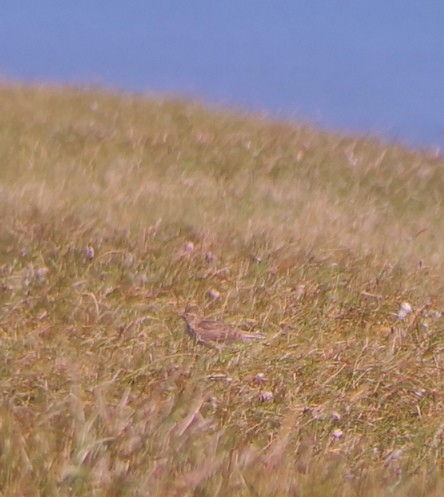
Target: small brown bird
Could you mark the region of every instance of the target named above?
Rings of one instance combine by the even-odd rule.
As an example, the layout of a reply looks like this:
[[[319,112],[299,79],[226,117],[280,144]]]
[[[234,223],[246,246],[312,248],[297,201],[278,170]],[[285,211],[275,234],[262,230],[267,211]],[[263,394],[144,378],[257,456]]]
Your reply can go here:
[[[222,321],[202,320],[192,313],[186,312],[179,315],[184,319],[186,326],[186,331],[188,335],[194,339],[196,343],[209,345],[214,344],[241,342],[248,342],[263,339],[265,336],[259,333],[249,334]]]

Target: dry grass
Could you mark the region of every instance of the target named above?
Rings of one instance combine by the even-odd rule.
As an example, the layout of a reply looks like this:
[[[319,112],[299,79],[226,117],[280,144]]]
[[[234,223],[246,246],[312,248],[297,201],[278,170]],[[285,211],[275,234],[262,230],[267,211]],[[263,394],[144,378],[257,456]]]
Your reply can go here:
[[[443,282],[443,159],[369,140],[321,134],[311,129],[203,109],[195,104],[108,94],[102,91],[0,87],[0,212],[2,219],[0,242],[0,495],[9,496],[187,496],[443,496]],[[261,331],[266,338],[258,343],[234,345],[218,351],[194,345],[178,315],[190,304],[210,319],[222,319],[249,331]]]

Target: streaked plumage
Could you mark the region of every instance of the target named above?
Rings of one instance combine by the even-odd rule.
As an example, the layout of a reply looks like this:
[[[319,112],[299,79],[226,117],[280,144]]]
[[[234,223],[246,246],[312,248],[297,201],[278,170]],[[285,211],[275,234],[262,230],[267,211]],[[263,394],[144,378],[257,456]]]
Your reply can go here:
[[[186,312],[180,315],[184,320],[186,324],[186,332],[198,343],[208,344],[221,343],[248,342],[265,338],[262,334],[258,333],[250,334],[245,332],[222,321],[217,321],[200,319],[194,314]]]

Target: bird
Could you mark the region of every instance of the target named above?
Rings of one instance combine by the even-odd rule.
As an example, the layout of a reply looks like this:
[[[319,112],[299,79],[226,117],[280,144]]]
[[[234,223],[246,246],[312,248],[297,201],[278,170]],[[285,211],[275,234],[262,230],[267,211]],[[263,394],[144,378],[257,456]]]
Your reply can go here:
[[[187,334],[198,344],[203,344],[208,345],[241,342],[249,342],[262,339],[265,337],[260,333],[249,334],[223,321],[217,321],[198,318],[195,314],[189,312],[185,312],[179,315],[185,320]]]

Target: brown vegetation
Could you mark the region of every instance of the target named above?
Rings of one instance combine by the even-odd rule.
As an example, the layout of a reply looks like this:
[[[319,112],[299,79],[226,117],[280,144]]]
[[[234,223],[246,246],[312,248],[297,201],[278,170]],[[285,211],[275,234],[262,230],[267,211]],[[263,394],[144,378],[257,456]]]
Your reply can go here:
[[[194,104],[114,95],[105,92],[3,86],[0,90],[0,213],[3,221],[0,236],[0,495],[159,496],[437,496],[443,495],[443,282],[443,160],[430,155],[366,139],[323,134],[303,127],[208,110]],[[236,344],[218,351],[197,346],[184,334],[184,324],[177,316],[190,304],[203,316],[236,324],[243,330],[260,330],[265,340]]]

